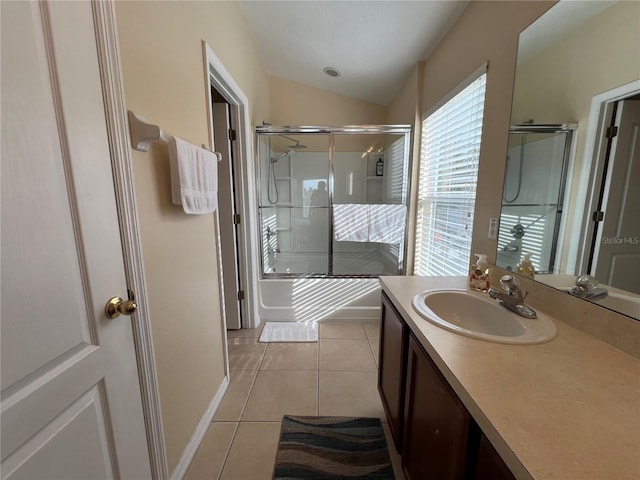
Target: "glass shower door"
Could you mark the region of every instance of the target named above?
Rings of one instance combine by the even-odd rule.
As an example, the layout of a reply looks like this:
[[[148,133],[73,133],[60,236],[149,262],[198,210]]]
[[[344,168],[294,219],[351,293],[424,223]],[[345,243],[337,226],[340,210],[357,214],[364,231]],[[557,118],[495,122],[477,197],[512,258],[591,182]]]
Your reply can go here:
[[[403,262],[407,213],[406,205],[408,168],[406,151],[409,137],[404,134],[335,134],[333,162],[334,184],[332,218],[333,224],[332,253],[333,275],[395,275],[403,273]]]
[[[263,277],[370,277],[403,274],[408,190],[408,151],[411,130],[409,126],[369,126],[332,127],[320,126],[281,127],[267,126],[256,127],[259,181],[258,207],[260,224]]]
[[[512,127],[509,137],[509,146],[506,165],[496,265],[509,270],[514,270],[524,254],[530,254],[537,273],[553,273],[558,256],[557,247],[563,208],[565,184],[573,131],[569,128],[551,128],[547,126],[530,125],[526,126]]]
[[[262,253],[263,275],[329,275],[329,134],[323,134],[274,134],[258,133],[258,144],[260,183],[259,215],[262,238]]]

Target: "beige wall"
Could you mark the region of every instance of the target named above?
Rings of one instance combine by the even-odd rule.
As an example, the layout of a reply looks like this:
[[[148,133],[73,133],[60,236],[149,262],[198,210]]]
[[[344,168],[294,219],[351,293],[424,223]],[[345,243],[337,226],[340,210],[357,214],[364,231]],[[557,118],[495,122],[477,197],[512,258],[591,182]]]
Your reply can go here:
[[[413,128],[409,156],[410,160],[409,199],[409,221],[407,226],[408,232],[414,232],[417,206],[418,166],[420,151],[420,135],[421,119],[422,89],[424,62],[418,62],[410,76],[392,101],[388,108],[386,124],[410,124]],[[415,235],[409,235],[407,242],[406,260],[407,274],[413,274]]]
[[[485,62],[489,62],[486,91],[481,149],[480,156],[472,246],[472,252],[487,253],[490,260],[495,261],[496,241],[487,238],[489,217],[499,217],[500,211],[504,169],[506,160],[507,141],[518,39],[519,33],[552,5],[554,1],[510,1],[475,1],[470,3],[457,22],[430,57],[425,61],[421,111],[426,112],[450,91],[463,81]]]
[[[346,96],[276,77],[271,77],[270,82],[269,96],[271,105],[269,122],[275,125],[316,125],[383,124],[386,119],[387,108],[383,106]]]
[[[554,44],[517,67],[514,94],[514,124],[521,123],[532,118],[538,123],[579,123],[579,138],[585,135],[592,96],[638,79],[640,75],[640,55],[638,51],[640,43],[640,2],[619,2],[571,32]]]
[[[271,77],[269,90],[270,106],[270,118],[268,122],[276,126],[329,125],[333,126],[348,125],[384,124],[386,120],[387,107],[335,93],[329,91],[276,77]],[[347,138],[341,138],[340,147],[341,151],[362,151],[372,144],[376,144],[375,140],[361,136],[351,136]],[[304,151],[325,151],[328,147],[328,141],[326,137],[320,137],[292,135],[310,148]],[[277,151],[286,151],[285,145],[291,143],[285,140],[274,138],[273,148]]]
[[[166,144],[158,141],[148,153],[133,151],[134,176],[141,228],[143,249],[167,450],[169,470],[174,470],[200,419],[219,388],[224,377],[223,338],[220,308],[214,215],[187,215],[171,202],[169,165]],[[253,116],[262,119],[268,115],[267,77],[259,60],[240,10],[236,2],[123,2],[115,2],[127,108],[161,126],[166,132],[183,138],[195,144],[208,143],[206,92],[201,39],[207,42],[249,99]]]
[[[415,122],[420,120],[420,110],[421,78],[423,66],[423,62],[419,62],[414,68],[409,77],[394,98],[387,110],[387,114],[386,123],[393,124],[407,124],[414,125]]]

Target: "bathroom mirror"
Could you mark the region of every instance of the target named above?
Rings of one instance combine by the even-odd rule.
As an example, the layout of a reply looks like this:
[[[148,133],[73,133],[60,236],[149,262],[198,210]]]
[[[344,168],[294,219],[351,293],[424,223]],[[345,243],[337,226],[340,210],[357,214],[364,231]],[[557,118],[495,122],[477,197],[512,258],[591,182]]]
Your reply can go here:
[[[589,273],[608,291],[608,296],[585,294],[586,299],[640,320],[640,117],[640,2],[595,1],[591,2],[560,1],[520,34],[515,80],[496,264],[513,271],[524,253],[530,253],[537,271],[535,280],[568,292],[576,283],[576,276]]]

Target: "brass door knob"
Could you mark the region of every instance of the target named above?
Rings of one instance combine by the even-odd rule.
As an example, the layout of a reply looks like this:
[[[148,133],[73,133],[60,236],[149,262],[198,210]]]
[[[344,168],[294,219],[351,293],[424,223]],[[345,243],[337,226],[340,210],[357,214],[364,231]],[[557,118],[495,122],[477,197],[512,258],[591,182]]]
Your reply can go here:
[[[134,300],[132,292],[130,291],[130,300],[124,300],[120,297],[112,297],[107,303],[105,307],[105,312],[108,318],[112,319],[116,318],[121,315],[131,315],[137,311],[137,305]]]

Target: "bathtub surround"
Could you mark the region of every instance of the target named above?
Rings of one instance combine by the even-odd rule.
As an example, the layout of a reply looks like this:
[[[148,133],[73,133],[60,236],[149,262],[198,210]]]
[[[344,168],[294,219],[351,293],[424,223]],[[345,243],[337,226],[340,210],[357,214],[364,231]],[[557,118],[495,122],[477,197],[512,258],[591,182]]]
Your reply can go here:
[[[376,320],[379,316],[380,290],[377,278],[330,278],[326,279],[316,278],[293,278],[291,279],[276,279],[260,280],[260,315],[263,321],[296,321],[300,322],[334,320]]]

